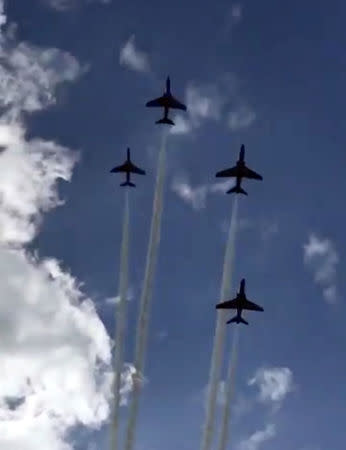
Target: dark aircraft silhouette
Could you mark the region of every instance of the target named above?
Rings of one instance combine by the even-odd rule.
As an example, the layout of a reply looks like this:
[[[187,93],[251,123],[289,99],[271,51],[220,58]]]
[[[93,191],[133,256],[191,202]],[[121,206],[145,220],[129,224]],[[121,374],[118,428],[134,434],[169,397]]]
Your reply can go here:
[[[127,159],[123,165],[117,166],[110,171],[112,173],[121,172],[125,172],[126,174],[126,181],[120,184],[120,186],[128,186],[135,187],[136,185],[130,181],[130,173],[145,175],[146,173],[145,171],[139,168],[133,164],[130,158],[130,150],[128,147],[127,152]]]
[[[242,310],[264,311],[262,307],[250,301],[246,298],[245,289],[245,279],[242,279],[240,283],[240,288],[235,299],[230,300],[220,303],[216,305],[216,309],[237,309],[237,315],[228,321],[227,324],[232,323],[242,323],[248,325],[248,322],[244,320],[241,316]]]
[[[175,125],[173,121],[168,117],[169,108],[182,110],[186,111],[187,109],[185,105],[181,103],[177,100],[171,95],[170,84],[170,79],[171,78],[167,77],[166,84],[166,92],[164,92],[163,96],[155,99],[146,103],[146,107],[164,107],[164,117],[156,122],[156,124],[164,124]]]
[[[216,173],[216,177],[236,177],[236,185],[232,188],[227,191],[227,193],[241,193],[245,195],[248,195],[246,191],[241,187],[241,182],[242,178],[247,178],[252,179],[263,180],[263,177],[247,167],[245,164],[244,155],[245,157],[245,148],[242,144],[240,151],[238,160],[235,166],[231,168],[227,169],[221,171]]]

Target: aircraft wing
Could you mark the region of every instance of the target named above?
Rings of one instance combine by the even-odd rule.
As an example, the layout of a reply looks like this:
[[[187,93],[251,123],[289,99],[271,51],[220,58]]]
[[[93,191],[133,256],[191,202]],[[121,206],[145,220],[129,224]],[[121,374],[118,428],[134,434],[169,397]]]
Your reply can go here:
[[[259,311],[264,311],[264,309],[260,306],[248,300],[246,300],[242,302],[242,309],[246,310]]]
[[[119,166],[114,167],[110,172],[112,173],[121,172],[127,172],[128,167],[126,163],[123,164]]]
[[[236,300],[238,299],[234,299],[230,300],[220,303],[216,305],[216,309],[236,309],[239,304],[240,303]]]
[[[133,164],[132,162],[129,166],[129,171],[133,173],[144,175],[146,174],[146,172]]]
[[[171,96],[169,100],[169,107],[173,109],[178,109],[186,111],[187,109],[186,105],[180,102],[172,96]]]
[[[146,103],[146,106],[149,107],[164,107],[166,103],[165,98],[166,97],[160,97]]]
[[[242,175],[246,178],[253,179],[263,180],[263,177],[254,171],[246,167],[244,169],[244,175]]]
[[[237,166],[233,166],[235,167],[230,168],[217,172],[215,176],[218,177],[236,177],[238,173]]]

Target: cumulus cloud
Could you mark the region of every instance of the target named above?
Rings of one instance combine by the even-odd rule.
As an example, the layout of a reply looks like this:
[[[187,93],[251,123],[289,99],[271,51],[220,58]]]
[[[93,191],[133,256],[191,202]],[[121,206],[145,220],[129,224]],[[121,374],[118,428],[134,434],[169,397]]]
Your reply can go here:
[[[7,244],[20,245],[27,243],[34,238],[41,220],[41,213],[46,211],[63,203],[58,197],[56,185],[58,179],[63,179],[67,181],[71,178],[72,169],[76,161],[76,156],[67,149],[51,141],[45,141],[38,139],[26,140],[24,127],[18,123],[12,123],[0,122],[0,146],[4,148],[0,156],[0,164],[2,175],[0,179],[0,242],[6,242]]]
[[[274,368],[262,368],[258,369],[253,377],[248,382],[249,386],[256,385],[259,389],[259,401],[266,403],[271,403],[278,407],[286,397],[293,389],[293,375],[291,369],[285,367]]]
[[[45,212],[62,204],[57,191],[59,180],[69,181],[77,158],[76,153],[52,141],[28,138],[23,113],[36,111],[55,103],[55,87],[66,81],[73,81],[80,73],[80,66],[73,56],[55,49],[42,49],[22,43],[17,44],[4,30],[5,23],[4,2],[0,0],[0,105],[5,112],[0,119],[0,250],[0,286],[2,294],[0,305],[0,446],[2,450],[32,450],[43,447],[55,450],[71,450],[65,436],[75,425],[98,426],[108,417],[112,378],[111,367],[111,342],[90,298],[83,294],[80,283],[53,258],[42,259],[25,248],[37,234]],[[123,378],[123,398],[132,386],[125,370]]]
[[[124,45],[121,49],[119,59],[120,65],[127,67],[132,70],[140,72],[150,72],[150,66],[148,56],[137,48],[135,42],[135,35],[132,35],[129,39]]]
[[[193,209],[197,211],[205,208],[207,195],[209,193],[225,193],[230,184],[229,181],[225,182],[221,182],[210,184],[199,185],[195,187],[192,187],[188,180],[187,176],[176,176],[173,180],[171,188],[183,201],[190,205]]]
[[[308,243],[303,245],[304,255],[304,263],[314,272],[314,281],[322,287],[325,300],[330,303],[334,303],[337,299],[336,278],[336,270],[339,260],[339,256],[332,241],[326,237],[325,239],[318,237],[315,233],[310,233]]]
[[[8,119],[17,120],[23,112],[33,112],[49,106],[56,102],[56,98],[54,92],[57,86],[62,83],[74,81],[83,71],[77,60],[70,54],[59,50],[55,48],[45,49],[24,43],[14,44],[12,41],[8,42],[4,42],[4,35],[1,36],[0,56],[2,60],[0,67],[0,106]]]
[[[248,438],[243,440],[238,446],[238,450],[255,450],[259,449],[261,445],[268,440],[273,438],[276,434],[276,427],[272,424],[268,424],[263,430],[259,430],[254,433]]]

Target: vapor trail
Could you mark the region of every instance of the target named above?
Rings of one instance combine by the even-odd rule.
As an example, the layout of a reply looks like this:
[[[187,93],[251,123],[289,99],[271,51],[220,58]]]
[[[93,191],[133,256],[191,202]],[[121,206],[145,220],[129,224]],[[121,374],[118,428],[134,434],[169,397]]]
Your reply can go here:
[[[201,450],[210,450],[213,435],[216,400],[220,375],[224,345],[226,326],[226,320],[227,310],[217,310],[216,328],[215,331],[209,377],[207,402],[205,422],[202,437]],[[235,196],[232,208],[232,213],[224,260],[220,298],[221,301],[225,301],[230,294],[231,280],[234,256],[237,218],[238,208],[238,198]]]
[[[219,450],[226,450],[226,447],[229,435],[229,425],[231,409],[231,404],[233,397],[235,385],[235,374],[237,361],[239,341],[239,325],[237,324],[234,328],[233,334],[233,338],[226,382],[225,402],[221,426],[221,429],[219,445]]]
[[[123,368],[124,341],[126,326],[127,299],[128,281],[129,232],[129,195],[126,189],[125,196],[125,200],[123,221],[122,238],[120,258],[119,289],[119,301],[116,307],[116,319],[115,342],[114,371],[114,375],[113,388],[114,394],[111,436],[111,450],[118,450],[118,430],[121,381],[121,376]]]
[[[162,142],[158,160],[158,165],[152,217],[150,235],[146,263],[145,273],[140,301],[140,308],[137,326],[134,364],[136,371],[135,377],[143,375],[149,320],[153,281],[157,257],[158,248],[160,240],[160,229],[163,204],[163,194],[165,174],[166,142],[167,138],[167,134],[164,130],[162,137]],[[125,450],[132,450],[133,448],[137,419],[139,404],[140,384],[138,378],[134,383],[133,390],[129,412],[129,417],[126,435]]]

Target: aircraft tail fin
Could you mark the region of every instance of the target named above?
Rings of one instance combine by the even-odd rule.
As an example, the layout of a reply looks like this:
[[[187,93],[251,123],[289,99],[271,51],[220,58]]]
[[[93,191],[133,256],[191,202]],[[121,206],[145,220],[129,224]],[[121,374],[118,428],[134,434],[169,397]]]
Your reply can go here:
[[[227,320],[227,324],[232,323],[242,323],[248,325],[248,322],[240,316],[236,315],[238,316],[235,316],[231,319],[228,321]]]
[[[234,187],[228,190],[227,193],[227,194],[232,193],[242,193],[240,194],[248,195],[246,191],[240,187],[236,186],[234,186]]]
[[[134,186],[137,186],[133,183],[129,181],[126,181],[122,183],[119,185],[123,187],[124,186],[136,187]]]
[[[171,119],[167,118],[163,117],[165,118],[159,119],[161,120],[156,121],[156,124],[164,124],[175,125],[175,124]]]

